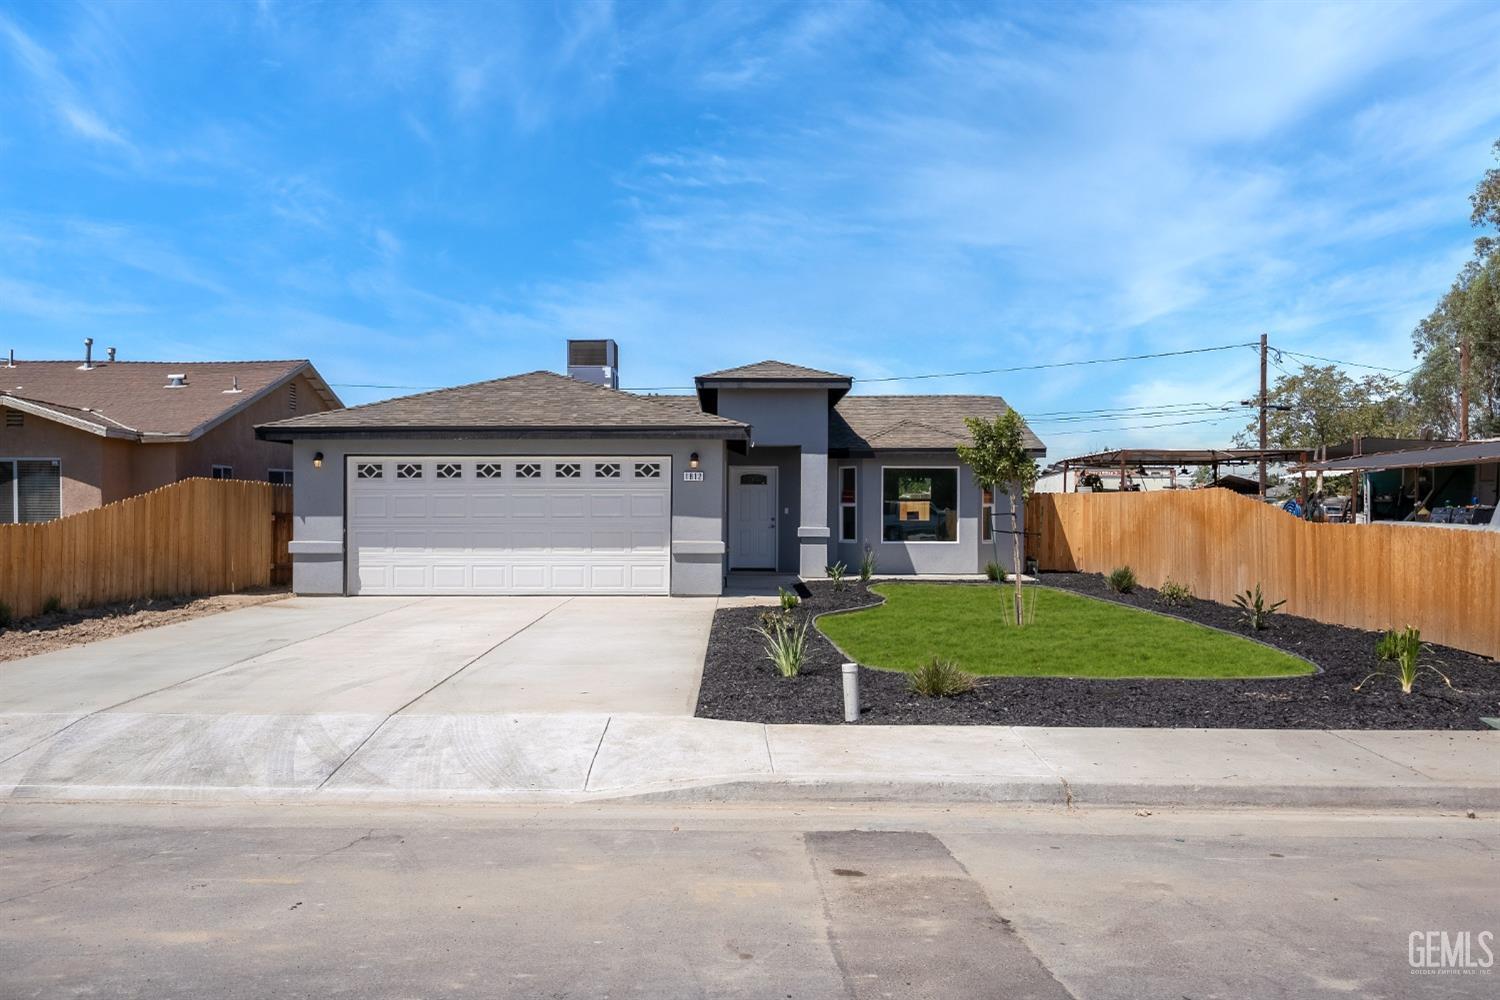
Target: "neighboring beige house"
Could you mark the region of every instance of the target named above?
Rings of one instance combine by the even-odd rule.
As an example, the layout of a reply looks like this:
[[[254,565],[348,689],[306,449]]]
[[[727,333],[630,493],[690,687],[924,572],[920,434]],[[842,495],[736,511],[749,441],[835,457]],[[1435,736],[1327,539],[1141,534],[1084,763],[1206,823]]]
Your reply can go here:
[[[33,361],[0,358],[0,523],[41,522],[86,510],[190,477],[230,478],[291,483],[291,446],[255,438],[257,423],[343,407],[341,402],[308,360],[221,362]]]

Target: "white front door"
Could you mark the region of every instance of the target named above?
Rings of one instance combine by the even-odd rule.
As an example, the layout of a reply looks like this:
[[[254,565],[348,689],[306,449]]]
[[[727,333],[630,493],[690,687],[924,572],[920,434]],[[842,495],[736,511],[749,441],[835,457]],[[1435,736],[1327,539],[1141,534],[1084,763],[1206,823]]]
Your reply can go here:
[[[669,593],[670,535],[670,460],[664,456],[584,456],[377,456],[348,458],[348,593],[355,594],[663,594]]]
[[[729,497],[730,541],[729,568],[776,570],[777,566],[777,471],[775,467],[757,467],[735,466],[730,469],[731,483]]]

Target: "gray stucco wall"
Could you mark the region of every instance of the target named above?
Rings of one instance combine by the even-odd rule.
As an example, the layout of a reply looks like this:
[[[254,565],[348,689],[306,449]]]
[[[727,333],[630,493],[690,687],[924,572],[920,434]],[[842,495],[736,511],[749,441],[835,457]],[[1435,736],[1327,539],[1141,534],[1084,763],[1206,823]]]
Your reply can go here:
[[[822,577],[827,562],[829,538],[827,457],[828,445],[829,393],[826,389],[726,389],[719,390],[717,408],[719,415],[751,424],[753,444],[746,464],[754,464],[755,451],[764,446],[792,446],[800,449],[798,478],[800,502],[797,508],[796,537],[798,553],[796,568],[804,577]],[[784,562],[782,569],[788,571],[793,568]]]
[[[609,440],[442,440],[385,438],[300,440],[293,447],[294,488],[293,589],[298,594],[343,594],[345,590],[344,524],[347,456],[410,455],[458,456],[559,455],[666,455],[672,459],[672,543],[670,591],[675,595],[720,595],[724,573],[724,519],[725,447],[723,441],[631,439]],[[682,476],[694,451],[699,454],[703,482],[684,482]],[[323,468],[313,468],[313,455],[323,452]]]
[[[828,562],[843,561],[851,570],[856,570],[862,558],[864,545],[869,544],[876,556],[878,574],[971,574],[983,572],[985,565],[995,558],[991,543],[982,539],[981,525],[982,493],[967,466],[963,466],[954,455],[890,452],[873,458],[829,460],[826,479],[827,517],[833,533],[828,549]],[[882,468],[889,466],[928,467],[959,467],[958,536],[957,542],[887,542],[883,540]],[[858,468],[857,511],[860,538],[852,543],[838,540],[840,522],[838,485],[839,467],[850,465]],[[1000,529],[1009,531],[1011,506],[1006,494],[996,494]],[[1001,534],[999,563],[1010,572],[1012,559],[1009,535]]]

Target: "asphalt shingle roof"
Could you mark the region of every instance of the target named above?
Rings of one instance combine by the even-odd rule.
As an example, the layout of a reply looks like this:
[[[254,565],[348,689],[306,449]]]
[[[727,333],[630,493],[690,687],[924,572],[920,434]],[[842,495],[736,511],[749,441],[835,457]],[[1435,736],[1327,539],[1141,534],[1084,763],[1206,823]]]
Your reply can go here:
[[[796,380],[827,381],[850,381],[850,376],[807,368],[775,360],[765,360],[751,364],[697,376],[697,380],[764,380],[773,381]]]
[[[80,370],[80,361],[17,361],[14,368],[0,366],[0,394],[14,396],[105,427],[119,428],[143,435],[184,436],[211,424],[253,399],[257,394],[309,366],[306,360],[222,362],[189,362],[101,361],[89,370]],[[170,374],[186,375],[185,387],[165,389]],[[227,393],[237,378],[240,393]]]
[[[743,437],[746,425],[727,419],[655,397],[620,391],[543,370],[530,373],[416,394],[339,410],[288,419],[261,426],[275,437],[286,432],[324,434],[339,431],[485,431],[489,432],[594,431],[630,432],[697,431],[712,437]]]
[[[992,419],[1010,408],[1002,397],[978,395],[884,395],[880,396],[844,396],[836,405],[830,419],[829,448],[854,452],[874,450],[946,450],[971,441],[964,421],[966,417]],[[1024,432],[1027,448],[1044,450],[1045,446],[1028,427]]]

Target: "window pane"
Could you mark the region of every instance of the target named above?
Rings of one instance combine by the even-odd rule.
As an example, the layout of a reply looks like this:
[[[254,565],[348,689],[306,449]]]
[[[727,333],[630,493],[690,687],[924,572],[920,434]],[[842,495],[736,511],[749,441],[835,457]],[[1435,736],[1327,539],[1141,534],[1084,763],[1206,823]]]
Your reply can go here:
[[[840,478],[840,502],[844,504],[852,504],[856,503],[857,483],[856,468],[848,467],[841,469]]]
[[[883,476],[883,537],[885,541],[904,542],[933,541],[956,541],[958,525],[957,470],[953,469],[885,469]]]
[[[15,522],[14,497],[14,463],[10,461],[0,461],[0,523],[11,523]]]
[[[982,510],[982,518],[981,537],[983,541],[992,541],[993,520],[994,516],[993,507],[985,505]]]
[[[52,520],[60,517],[60,480],[58,467],[49,461],[18,461],[16,467],[19,484],[19,520],[24,523],[38,523]]]
[[[841,511],[842,518],[841,533],[841,541],[853,541],[857,539],[857,525],[856,508],[852,506],[842,506]]]

